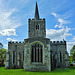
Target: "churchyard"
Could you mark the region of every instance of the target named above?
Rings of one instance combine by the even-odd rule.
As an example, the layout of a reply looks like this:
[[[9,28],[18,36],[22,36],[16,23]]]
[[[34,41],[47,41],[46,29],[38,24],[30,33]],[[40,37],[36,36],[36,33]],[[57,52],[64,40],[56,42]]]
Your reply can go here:
[[[4,67],[0,67],[0,75],[75,75],[75,66],[67,69],[62,69],[58,68],[53,71],[49,72],[29,72],[23,70],[25,69],[7,69],[7,71]]]

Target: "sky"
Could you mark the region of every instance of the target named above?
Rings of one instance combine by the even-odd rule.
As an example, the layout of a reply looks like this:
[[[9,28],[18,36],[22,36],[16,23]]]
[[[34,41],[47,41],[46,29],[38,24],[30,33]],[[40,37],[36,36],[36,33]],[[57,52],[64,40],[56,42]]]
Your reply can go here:
[[[28,38],[28,19],[31,18],[31,19],[34,18],[35,10],[36,1],[37,1],[38,5],[39,13],[40,14],[40,18],[45,18],[46,20],[46,36],[48,39],[49,37],[51,41],[63,41],[63,39],[66,40],[67,44],[67,49],[68,53],[70,53],[70,49],[75,45],[75,0],[4,0],[0,0],[0,41],[7,50],[8,46],[8,41],[22,41],[23,43],[24,39]]]

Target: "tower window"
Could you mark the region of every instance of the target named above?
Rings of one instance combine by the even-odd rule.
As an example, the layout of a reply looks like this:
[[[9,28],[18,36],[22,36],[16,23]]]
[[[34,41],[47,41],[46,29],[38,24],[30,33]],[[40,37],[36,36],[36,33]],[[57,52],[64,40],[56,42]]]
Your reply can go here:
[[[24,50],[23,52],[23,62],[24,60]]]
[[[39,25],[36,25],[36,30],[39,29]]]
[[[62,64],[62,56],[60,51],[60,61]]]
[[[15,45],[15,52],[17,49],[17,45]]]
[[[43,47],[39,44],[35,44],[32,46],[31,55],[31,62],[42,62],[43,61],[42,58],[42,51]]]
[[[19,51],[19,60],[20,58],[19,63],[21,66],[21,53]]]
[[[15,51],[13,51],[13,65],[15,62]]]

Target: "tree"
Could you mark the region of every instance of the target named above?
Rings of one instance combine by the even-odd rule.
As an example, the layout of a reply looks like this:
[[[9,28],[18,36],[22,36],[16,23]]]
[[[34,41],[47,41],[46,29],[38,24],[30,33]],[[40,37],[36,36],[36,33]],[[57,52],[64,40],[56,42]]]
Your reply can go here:
[[[0,50],[0,65],[3,65],[6,58],[6,49],[2,48]]]
[[[75,44],[70,51],[70,60],[71,62],[75,62]]]

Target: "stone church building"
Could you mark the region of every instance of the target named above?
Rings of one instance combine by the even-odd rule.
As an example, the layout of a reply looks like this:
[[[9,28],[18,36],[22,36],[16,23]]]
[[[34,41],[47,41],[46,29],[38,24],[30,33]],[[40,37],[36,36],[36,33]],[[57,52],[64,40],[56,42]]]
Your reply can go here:
[[[45,21],[44,17],[42,20],[39,16],[39,13],[37,3],[36,4],[35,11],[35,15],[34,19],[29,19],[28,22],[28,37],[26,40],[25,38],[23,43],[21,42],[8,42],[8,51],[6,57],[6,61],[5,68],[8,69],[20,68],[24,68],[24,70],[29,71],[49,71],[53,70],[53,69],[58,67],[63,68],[69,67],[69,56],[67,51],[66,42],[65,40],[61,41],[50,41],[50,39],[48,38],[46,38],[46,28]]]

